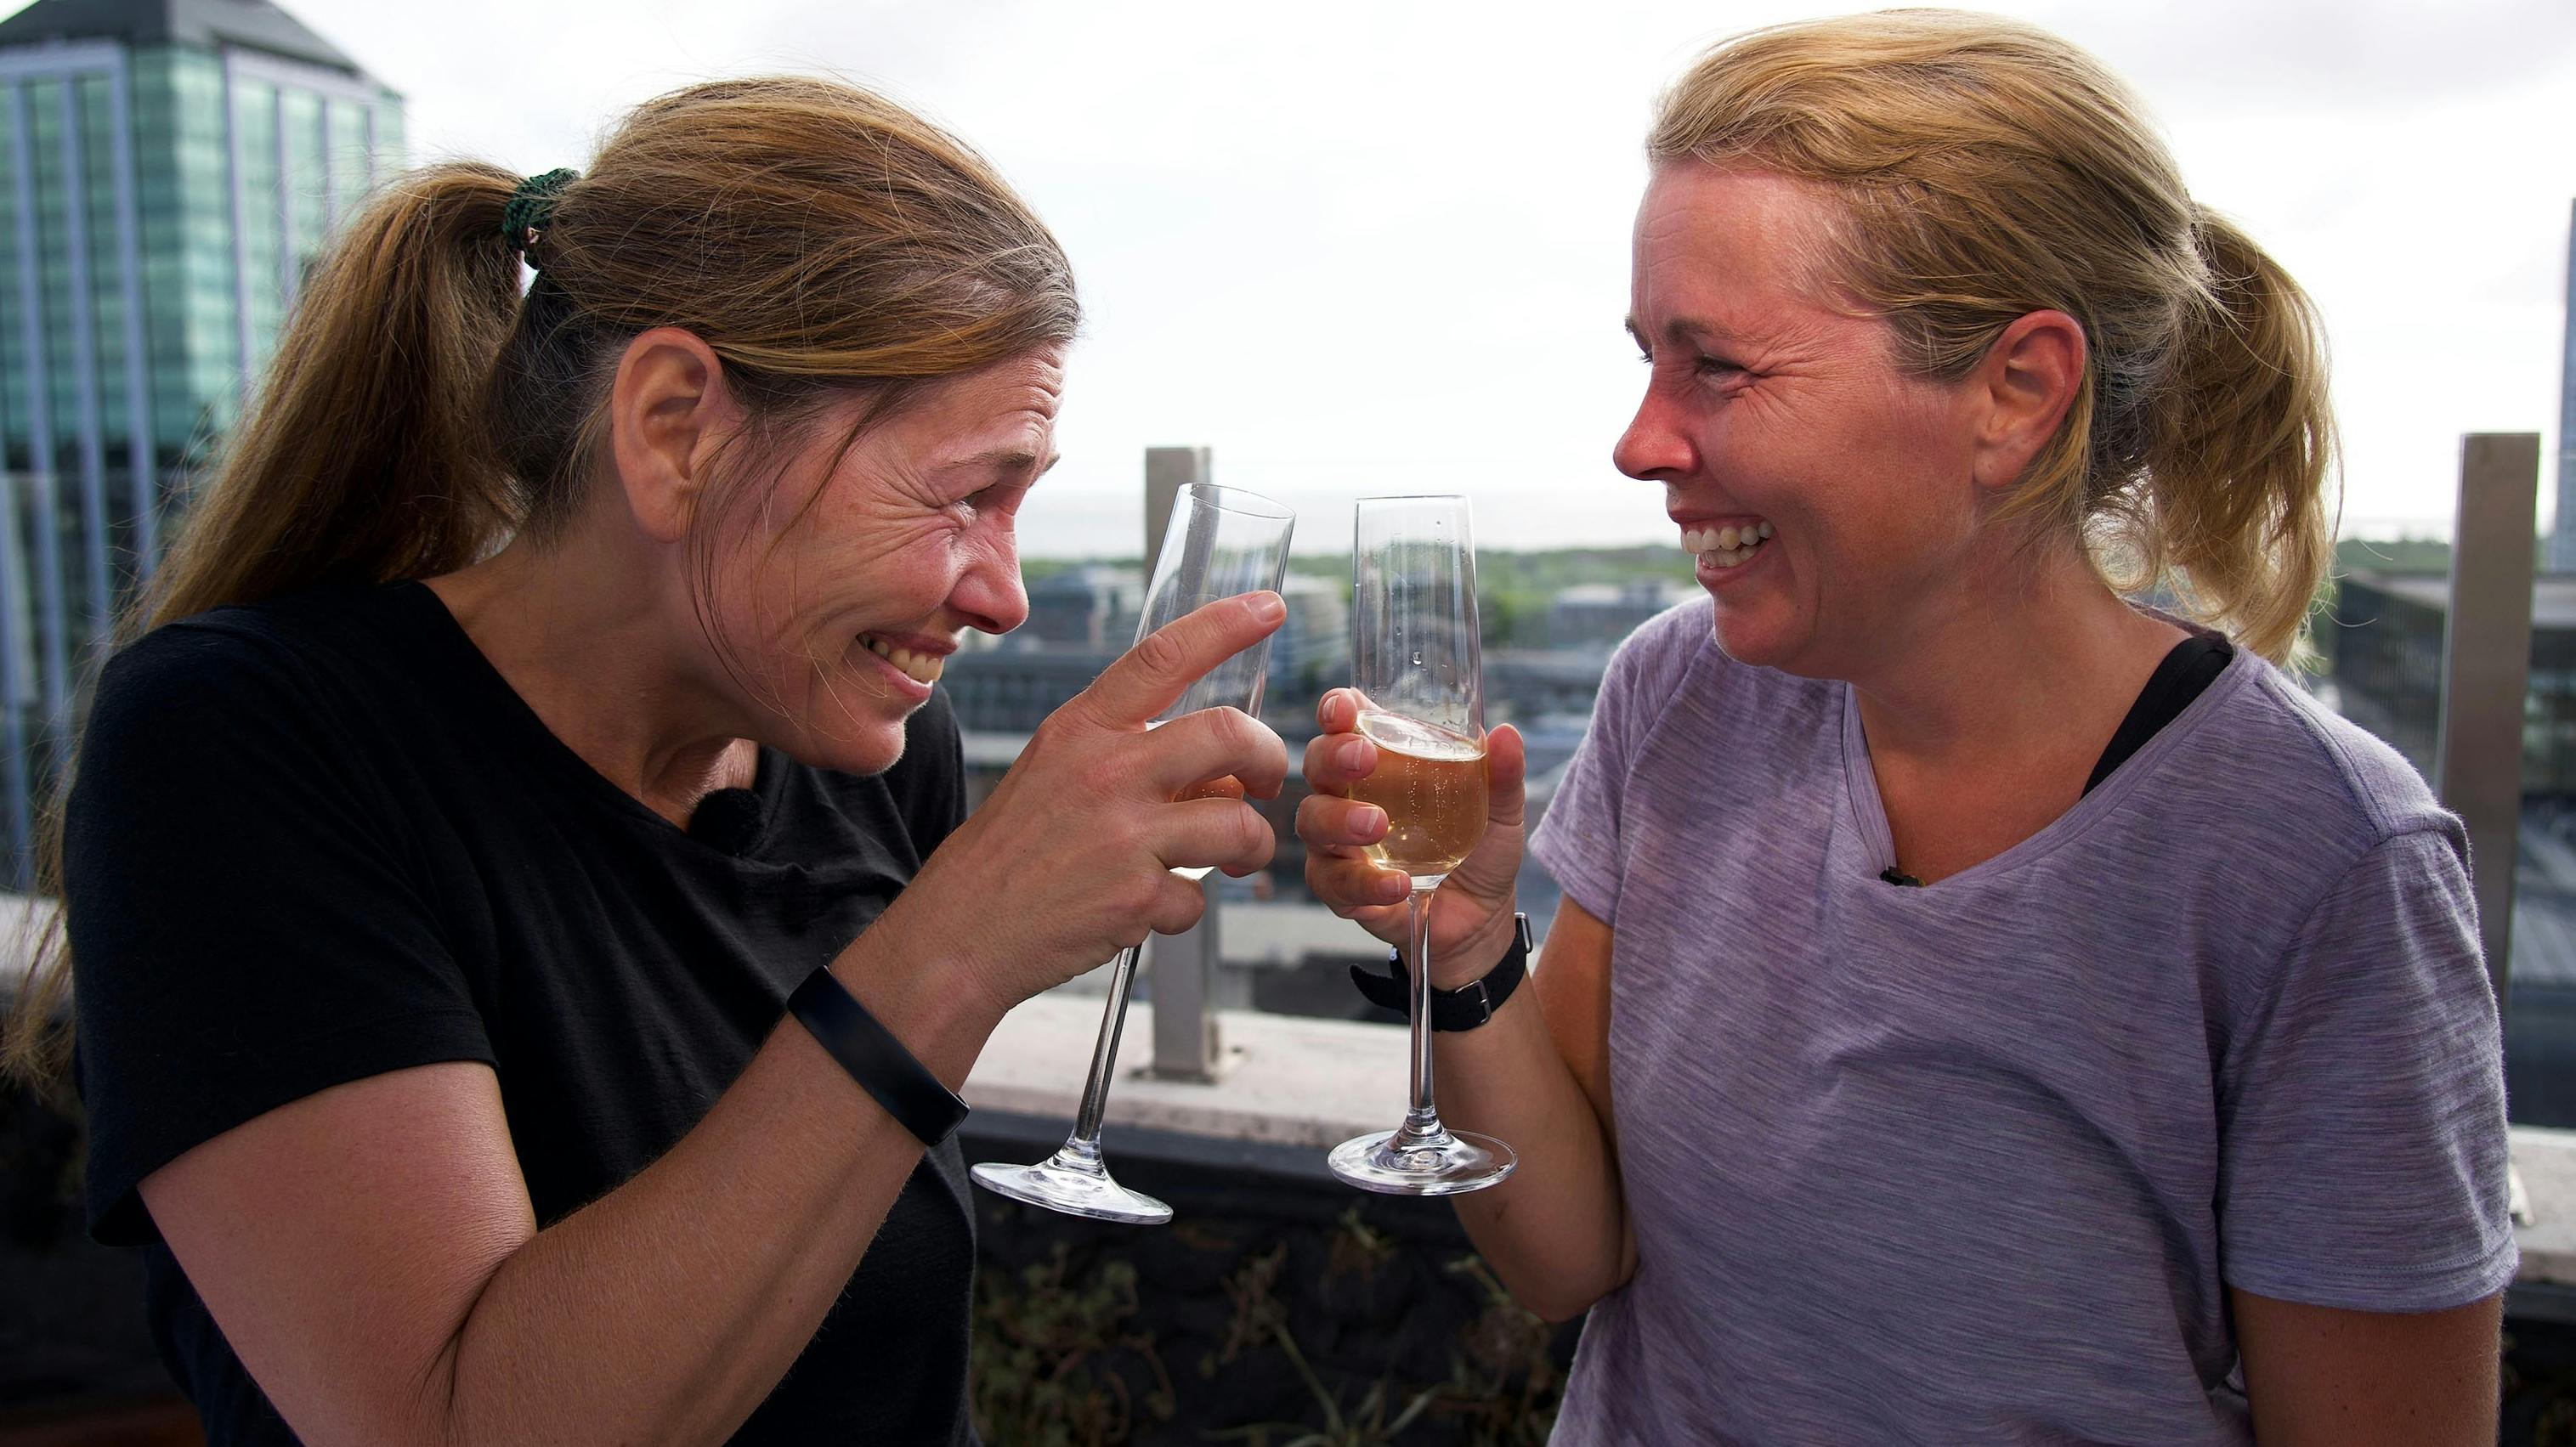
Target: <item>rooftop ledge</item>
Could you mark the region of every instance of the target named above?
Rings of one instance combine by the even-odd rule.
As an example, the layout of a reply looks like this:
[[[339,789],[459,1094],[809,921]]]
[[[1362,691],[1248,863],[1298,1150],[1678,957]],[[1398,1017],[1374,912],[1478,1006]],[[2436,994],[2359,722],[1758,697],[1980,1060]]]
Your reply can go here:
[[[1407,1032],[1398,1025],[1324,1020],[1240,1011],[1221,1011],[1218,1017],[1230,1064],[1213,1085],[1156,1080],[1127,1065],[1115,1080],[1106,1109],[1110,1127],[1238,1145],[1311,1150],[1313,1170],[1323,1172],[1322,1153],[1350,1137],[1393,1128],[1403,1117],[1407,1084]],[[971,1107],[1015,1117],[1071,1121],[1079,1102],[1104,1003],[1098,996],[1060,994],[1036,997],[1011,1012],[986,1048],[963,1092]],[[2531,1205],[2532,1222],[2516,1226],[2522,1264],[2507,1306],[2510,1317],[2576,1323],[2576,1130],[2512,1127],[2509,1149]],[[1151,1038],[1151,1005],[1139,1001],[1125,1024],[1122,1055],[1139,1060]]]
[[[1407,1105],[1407,1032],[1399,1026],[1238,1011],[1215,1011],[1227,1058],[1216,1084],[1201,1084],[1153,1079],[1133,1064],[1150,1054],[1152,1006],[1140,1000],[1130,1007],[1122,1038],[1121,1067],[1107,1101],[1107,1123],[1254,1144],[1314,1148],[1319,1154],[1351,1137],[1400,1125]],[[974,1109],[1072,1119],[1078,1108],[1105,1002],[1097,995],[1064,993],[1035,996],[1010,1012],[983,1052],[962,1093]]]

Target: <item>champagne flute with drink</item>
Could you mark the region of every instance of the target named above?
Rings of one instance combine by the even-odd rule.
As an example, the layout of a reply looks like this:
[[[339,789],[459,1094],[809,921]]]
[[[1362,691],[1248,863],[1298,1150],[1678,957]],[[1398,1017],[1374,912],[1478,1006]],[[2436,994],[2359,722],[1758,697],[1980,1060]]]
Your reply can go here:
[[[1498,1185],[1518,1164],[1513,1150],[1492,1137],[1446,1129],[1435,1107],[1430,1022],[1429,925],[1433,893],[1482,838],[1489,815],[1474,561],[1467,499],[1458,496],[1368,497],[1357,503],[1354,549],[1353,670],[1360,703],[1357,728],[1376,748],[1376,768],[1351,786],[1350,797],[1382,808],[1389,819],[1385,838],[1367,851],[1371,862],[1409,875],[1411,1105],[1401,1128],[1346,1141],[1329,1156],[1333,1173],[1353,1186],[1388,1194],[1439,1196]]]

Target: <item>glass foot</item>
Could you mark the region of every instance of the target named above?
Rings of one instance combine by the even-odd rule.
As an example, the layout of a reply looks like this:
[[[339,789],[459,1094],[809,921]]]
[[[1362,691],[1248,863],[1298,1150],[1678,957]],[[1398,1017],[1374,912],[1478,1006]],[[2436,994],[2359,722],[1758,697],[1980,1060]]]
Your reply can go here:
[[[1120,1186],[1096,1160],[1076,1161],[1061,1153],[1037,1165],[987,1163],[975,1165],[970,1173],[978,1184],[1005,1197],[1074,1216],[1125,1224],[1152,1225],[1168,1223],[1174,1212],[1158,1199]]]
[[[1331,1151],[1329,1165],[1336,1177],[1357,1188],[1390,1195],[1437,1196],[1460,1194],[1501,1184],[1517,1167],[1517,1157],[1510,1147],[1488,1135],[1444,1131],[1399,1145],[1400,1131],[1373,1134],[1348,1141]]]

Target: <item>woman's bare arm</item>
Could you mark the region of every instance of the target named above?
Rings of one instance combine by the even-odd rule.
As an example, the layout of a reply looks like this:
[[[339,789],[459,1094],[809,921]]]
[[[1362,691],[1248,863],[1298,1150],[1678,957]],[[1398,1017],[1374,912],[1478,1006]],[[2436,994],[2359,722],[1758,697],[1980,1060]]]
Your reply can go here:
[[[1550,1321],[1570,1319],[1628,1280],[1636,1269],[1636,1249],[1621,1193],[1612,1127],[1608,1046],[1612,929],[1568,899],[1555,913],[1535,975],[1482,1029],[1438,1035],[1436,1066],[1443,1118],[1451,1126],[1498,1136],[1520,1154],[1520,1168],[1502,1186],[1456,1198],[1457,1213],[1479,1250],[1519,1301]]]

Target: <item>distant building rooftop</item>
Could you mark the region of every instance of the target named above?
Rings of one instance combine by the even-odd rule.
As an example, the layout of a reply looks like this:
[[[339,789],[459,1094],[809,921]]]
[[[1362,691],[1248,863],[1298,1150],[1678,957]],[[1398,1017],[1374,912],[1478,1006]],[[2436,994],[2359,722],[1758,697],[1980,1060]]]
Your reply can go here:
[[[363,74],[356,62],[269,0],[38,0],[0,24],[0,48],[96,38],[119,41],[135,46],[181,44],[214,49],[237,47],[338,70],[353,76]]]
[[[1645,603],[1668,606],[1689,591],[1660,578],[1571,584],[1556,590],[1554,601],[1569,606],[1603,606]]]
[[[2347,575],[2349,580],[2441,613],[2447,613],[2451,585],[2445,575],[2355,570]],[[2535,577],[2533,621],[2534,629],[2576,629],[2576,574],[2548,573]]]

